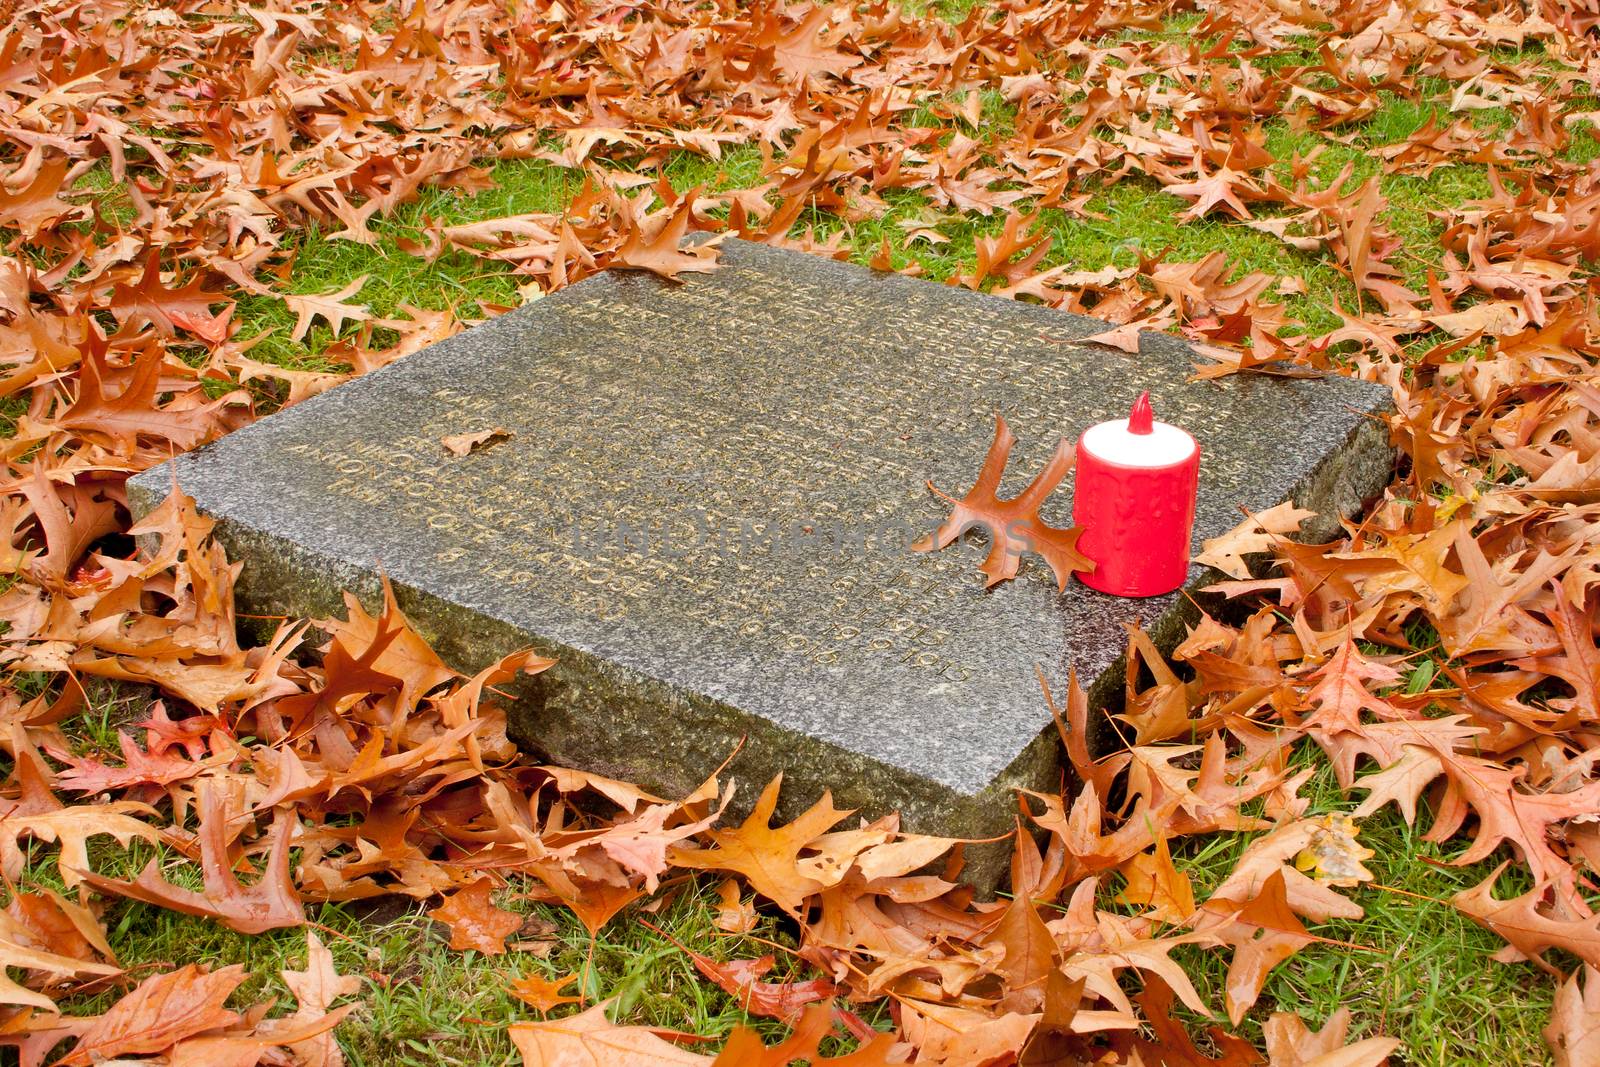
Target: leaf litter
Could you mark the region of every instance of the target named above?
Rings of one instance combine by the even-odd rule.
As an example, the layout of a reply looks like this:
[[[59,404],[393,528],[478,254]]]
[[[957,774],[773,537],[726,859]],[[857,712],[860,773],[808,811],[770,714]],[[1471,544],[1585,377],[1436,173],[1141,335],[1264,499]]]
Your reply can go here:
[[[1500,870],[1452,903],[1560,982],[1546,1037],[1560,1064],[1596,1063],[1594,865],[1600,857],[1600,657],[1594,645],[1600,594],[1600,414],[1594,260],[1600,249],[1600,170],[1570,149],[1595,124],[1600,15],[1592,0],[1381,3],[1127,0],[998,0],[950,20],[874,0],[853,6],[558,0],[274,5],[64,0],[15,8],[0,39],[0,392],[10,403],[0,510],[4,669],[50,683],[0,690],[0,742],[12,764],[0,801],[0,856],[12,895],[0,921],[0,1038],[24,1063],[340,1063],[334,1029],[360,996],[308,926],[319,904],[394,894],[432,903],[458,947],[494,953],[517,928],[491,897],[509,883],[602,929],[683,868],[721,878],[724,925],[747,929],[751,907],[776,909],[794,923],[807,978],[768,983],[769,960],[693,960],[708,980],[793,1025],[786,1039],[735,1030],[718,1054],[612,1017],[561,981],[516,990],[548,1018],[513,1024],[508,1036],[529,1063],[1161,1063],[1382,1064],[1397,1044],[1381,1034],[1352,1040],[1344,1011],[1316,1031],[1287,1011],[1266,1018],[1261,1049],[1217,1024],[1196,1039],[1173,1011],[1258,1013],[1263,981],[1332,918],[1358,916],[1367,855],[1355,820],[1390,803],[1465,864],[1498,855],[1521,871],[1516,896],[1496,896]],[[680,801],[517,756],[494,686],[551,664],[524,652],[466,679],[438,660],[394,602],[316,623],[327,644],[307,656],[308,621],[284,620],[262,645],[240,644],[231,594],[239,574],[182,494],[130,529],[123,488],[127,476],[432,343],[498,307],[376,313],[364,277],[302,293],[291,284],[306,233],[367,246],[427,189],[489,190],[498,160],[565,167],[578,187],[566,209],[451,222],[424,214],[399,254],[477,258],[531,298],[611,267],[680,277],[714,269],[723,234],[844,258],[849,233],[916,195],[926,209],[897,228],[933,248],[962,220],[999,220],[952,283],[1106,319],[1107,358],[1136,358],[1138,329],[1172,330],[1197,345],[1197,375],[1346,373],[1387,385],[1402,465],[1386,495],[1326,545],[1287,540],[1301,516],[1264,512],[1204,549],[1231,610],[1196,623],[1168,664],[1135,632],[1123,720],[1134,744],[1095,760],[1082,745],[1087,700],[1074,686],[1061,710],[1080,790],[1023,797],[1011,901],[980,902],[958,880],[962,847],[819,804],[774,828],[775,781],[744,824],[717,826],[727,789],[715,780]],[[1307,291],[1304,279],[1238,271],[1226,254],[1139,253],[1133,265],[1061,263],[1042,210],[1091,220],[1093,194],[1130,180],[1166,189],[1183,220],[1251,230],[1344,276],[1329,328],[1301,321],[1275,297]],[[306,927],[307,970],[284,974],[298,1008],[239,1004],[240,967],[121,973],[99,924],[116,897],[206,917],[242,932]],[[164,700],[110,752],[73,755],[86,676],[151,685]],[[1385,176],[1425,176],[1461,163],[1486,168],[1487,193],[1436,206],[1432,248],[1397,230]],[[281,305],[289,338],[328,337],[315,370],[256,360],[238,308],[245,301]],[[1258,832],[1219,887],[1201,894],[1172,858],[1174,841],[1241,829]],[[127,881],[91,869],[88,841],[160,841],[198,880],[173,882],[160,862]],[[740,147],[760,154],[753,186],[675,189],[665,168],[684,153],[719,161]],[[1351,817],[1309,817],[1294,746],[1315,743],[1351,794]],[[1381,146],[1362,144],[1362,123],[1428,84],[1439,102],[1413,131]],[[1173,954],[1188,945],[1227,953],[1226,1004],[1207,1005]],[[51,857],[76,899],[19,885],[27,856]],[[112,980],[122,993],[98,1016],[60,1009],[76,989]],[[951,521],[962,528],[994,518],[998,466]],[[1321,167],[1326,148],[1355,143],[1383,173]],[[849,1007],[886,1001],[893,1032],[873,1033]],[[1404,693],[1401,667],[1421,656],[1437,685]],[[1014,574],[1016,554],[996,540],[986,579]],[[1273,149],[1267,121],[1286,123],[1302,148]],[[830,1059],[821,1044],[835,1033],[858,1048]],[[1072,566],[1071,531],[1055,531],[1060,566]]]

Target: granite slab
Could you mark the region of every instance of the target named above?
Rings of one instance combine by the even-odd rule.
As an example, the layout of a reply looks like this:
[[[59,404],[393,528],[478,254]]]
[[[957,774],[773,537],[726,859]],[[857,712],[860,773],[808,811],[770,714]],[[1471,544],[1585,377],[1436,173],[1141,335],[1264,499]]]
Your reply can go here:
[[[511,721],[515,738],[551,759],[676,793],[689,790],[738,748],[730,770],[747,802],[780,770],[791,813],[831,787],[837,803],[874,815],[897,809],[910,830],[984,839],[1012,828],[1014,787],[1053,789],[1060,780],[1059,744],[1034,671],[1061,685],[1071,667],[1101,703],[1117,689],[1128,624],[1139,620],[1167,647],[1181,637],[1186,594],[1124,601],[1073,583],[1061,594],[1042,560],[1030,556],[1016,581],[985,591],[981,542],[918,555],[908,545],[948,513],[924,481],[959,495],[973,483],[1000,412],[1019,437],[1003,487],[1013,494],[1043,465],[1058,439],[1125,412],[1148,389],[1160,417],[1188,428],[1204,448],[1195,543],[1286,497],[1320,514],[1310,537],[1325,535],[1387,482],[1393,458],[1382,419],[1386,390],[1350,379],[1294,380],[1256,376],[1190,382],[1193,354],[1180,339],[1146,334],[1136,356],[1075,340],[1106,328],[1097,320],[731,239],[716,271],[675,282],[616,272],[579,283],[259,422],[132,480],[129,497],[142,513],[178,484],[212,517],[231,556],[242,560],[241,611],[314,617],[339,611],[344,588],[374,599],[380,570],[392,579],[403,607],[452,665],[469,672],[515,648],[532,644],[561,662],[522,689]],[[513,436],[457,457],[441,439],[498,428]],[[1043,509],[1053,525],[1070,525],[1070,478]],[[971,877],[991,884],[1002,868],[991,857]]]

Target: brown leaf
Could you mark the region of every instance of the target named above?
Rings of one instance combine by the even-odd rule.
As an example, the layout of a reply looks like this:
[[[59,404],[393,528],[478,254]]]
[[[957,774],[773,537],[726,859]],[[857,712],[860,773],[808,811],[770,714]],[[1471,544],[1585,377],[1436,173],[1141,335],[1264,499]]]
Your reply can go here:
[[[680,1048],[660,1038],[649,1028],[621,1026],[611,1023],[605,1016],[609,1001],[600,1003],[580,1014],[552,1021],[514,1023],[506,1030],[528,1067],[541,1067],[570,1064],[576,1067],[703,1067],[713,1062],[709,1058]]]
[[[1315,517],[1314,513],[1297,507],[1289,500],[1247,517],[1242,523],[1220,536],[1206,540],[1193,562],[1215,568],[1236,579],[1249,579],[1251,574],[1243,556],[1267,552],[1285,535],[1295,533],[1306,520]]]
[[[297,820],[289,809],[276,810],[266,841],[267,867],[254,885],[245,888],[238,880],[228,846],[236,829],[230,832],[230,820],[243,804],[237,797],[230,801],[228,785],[204,779],[198,788],[200,823],[198,834],[204,886],[202,893],[170,884],[161,874],[161,862],[153,858],[134,882],[127,882],[85,872],[81,879],[99,892],[122,896],[189,914],[213,918],[240,933],[254,934],[277,928],[302,925],[305,921],[304,910],[290,877],[291,824]]]
[[[1039,516],[1039,508],[1073,465],[1071,446],[1063,437],[1048,464],[1018,496],[1002,502],[996,494],[1015,440],[1004,419],[997,416],[995,435],[976,483],[963,499],[956,501],[929,484],[929,488],[956,505],[950,516],[934,534],[924,537],[912,547],[917,551],[934,551],[947,547],[976,525],[989,530],[991,549],[980,569],[987,575],[986,587],[1016,576],[1023,552],[1032,550],[1044,556],[1056,575],[1059,589],[1063,591],[1073,570],[1093,570],[1093,563],[1075,550],[1080,528],[1059,529],[1048,526]]]
[[[745,875],[753,888],[796,916],[806,897],[824,888],[821,883],[801,872],[798,853],[851,812],[834,809],[828,792],[793,822],[774,830],[770,824],[783,779],[780,773],[763,791],[750,815],[737,829],[714,829],[706,832],[716,848],[673,847],[668,854],[673,863],[690,868],[726,871]]]
[[[510,439],[515,436],[514,432],[501,427],[496,427],[491,429],[443,437],[440,442],[451,455],[460,457]]]
[[[92,1022],[80,1035],[69,1053],[57,1062],[63,1067],[81,1067],[122,1056],[162,1052],[184,1038],[235,1024],[240,1017],[222,1006],[228,998],[247,978],[244,966],[236,965],[209,972],[200,965],[188,964],[176,970],[151,976]]]
[[[536,973],[515,980],[508,988],[514,996],[542,1013],[547,1013],[557,1006],[570,1003],[582,1003],[583,997],[563,994],[561,990],[577,980],[579,974],[573,973],[560,978],[548,979]]]
[[[1571,974],[1558,988],[1549,1021],[1543,1031],[1543,1036],[1554,1057],[1556,1067],[1591,1067],[1600,1062],[1600,968],[1588,964]]]
[[[429,917],[451,927],[450,947],[456,951],[475,950],[486,955],[499,955],[505,951],[504,939],[522,926],[522,916],[494,906],[491,899],[496,883],[486,874],[446,897],[442,904],[428,913]]]
[[[332,954],[322,943],[314,931],[307,929],[307,961],[304,971],[281,970],[280,976],[297,1001],[297,1011],[288,1019],[290,1023],[312,1024],[324,1019],[337,998],[353,996],[361,990],[361,980],[353,975],[340,975],[335,968]],[[298,1041],[286,1042],[297,1057],[299,1067],[343,1067],[345,1059],[330,1029]]]

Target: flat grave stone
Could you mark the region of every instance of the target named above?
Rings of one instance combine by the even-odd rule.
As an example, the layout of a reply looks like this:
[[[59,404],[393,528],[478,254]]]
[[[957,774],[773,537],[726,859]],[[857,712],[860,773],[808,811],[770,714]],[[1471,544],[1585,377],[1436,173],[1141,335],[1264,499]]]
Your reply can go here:
[[[1073,582],[1060,594],[1044,560],[1028,556],[1018,579],[986,591],[978,568],[987,546],[968,542],[926,555],[908,547],[949,512],[924,482],[959,496],[974,482],[1000,412],[1019,438],[1001,489],[1012,496],[1044,463],[1060,438],[1119,416],[1148,388],[1160,417],[1189,429],[1204,448],[1195,544],[1288,497],[1318,513],[1316,538],[1387,483],[1392,457],[1382,419],[1386,390],[1350,379],[1298,380],[1252,376],[1190,382],[1194,353],[1177,338],[1146,334],[1137,356],[1073,341],[1106,328],[1094,319],[729,239],[716,270],[675,284],[642,274],[604,273],[247,427],[132,480],[129,499],[143,514],[178,484],[213,518],[230,555],[246,564],[237,589],[243,612],[320,617],[341,612],[343,589],[373,599],[386,572],[405,610],[450,663],[465,672],[531,644],[560,663],[525,684],[512,711],[512,736],[553,760],[681,795],[743,745],[729,770],[746,804],[781,770],[790,813],[832,788],[836,803],[874,816],[898,809],[908,830],[989,839],[1013,827],[1013,788],[1054,789],[1060,778],[1059,744],[1035,671],[1061,686],[1073,666],[1097,703],[1119,688],[1127,624],[1140,620],[1166,648],[1182,636],[1186,596],[1206,575],[1192,567],[1189,590],[1143,601],[1112,598]],[[499,428],[513,436],[457,457],[441,439]],[[1070,526],[1070,478],[1043,509],[1051,525]],[[1002,868],[992,856],[968,875],[991,884]]]

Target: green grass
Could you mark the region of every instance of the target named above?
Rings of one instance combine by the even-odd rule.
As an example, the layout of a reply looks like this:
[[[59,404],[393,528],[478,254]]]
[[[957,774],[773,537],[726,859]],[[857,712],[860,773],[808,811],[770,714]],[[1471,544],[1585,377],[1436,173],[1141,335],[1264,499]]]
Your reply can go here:
[[[1445,865],[1461,850],[1459,843],[1442,847],[1423,840],[1428,817],[1409,827],[1391,806],[1362,821],[1359,841],[1377,854],[1364,864],[1374,874],[1374,883],[1338,891],[1365,909],[1364,917],[1309,926],[1316,936],[1363,947],[1355,949],[1319,943],[1307,946],[1273,971],[1240,1031],[1254,1039],[1271,1011],[1292,1010],[1317,1027],[1342,1006],[1353,1012],[1352,1037],[1383,1034],[1403,1041],[1395,1062],[1436,1067],[1473,1062],[1498,1065],[1547,1063],[1540,1031],[1548,1015],[1554,988],[1546,975],[1531,963],[1502,964],[1489,959],[1504,943],[1453,908],[1447,898],[1486,879],[1502,857],[1460,868]],[[1174,843],[1174,860],[1191,875],[1200,901],[1230,873],[1253,835],[1226,834]],[[1331,769],[1311,742],[1303,742],[1297,762],[1319,768],[1302,795],[1310,799],[1307,816],[1352,812],[1357,802],[1340,794]],[[1174,953],[1208,1001],[1221,1013],[1229,951],[1186,948]],[[1524,891],[1514,864],[1502,878],[1498,896]]]

